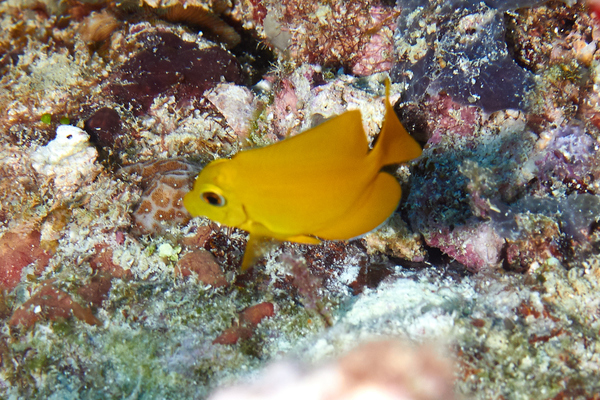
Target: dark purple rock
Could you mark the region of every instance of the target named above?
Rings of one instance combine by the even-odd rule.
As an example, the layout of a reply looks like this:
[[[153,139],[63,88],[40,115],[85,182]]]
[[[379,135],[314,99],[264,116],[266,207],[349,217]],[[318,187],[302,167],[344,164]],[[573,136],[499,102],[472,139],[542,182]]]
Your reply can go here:
[[[206,91],[222,81],[233,82],[239,84],[243,83],[241,68],[233,55],[219,47],[200,49],[193,43],[184,41],[172,33],[162,32],[148,38],[148,47],[122,65],[118,78],[125,83],[111,85],[110,90],[117,100],[123,103],[131,105],[138,114],[145,112],[150,106],[157,95],[174,95],[178,102],[195,101]]]
[[[105,107],[98,110],[85,122],[84,129],[90,136],[91,143],[95,143],[101,147],[112,147],[117,139],[121,134],[121,120],[119,115],[115,110]]]
[[[451,1],[444,7],[437,7],[436,3],[420,0],[412,0],[407,3],[398,22],[398,33],[407,44],[417,48],[417,40],[425,40],[427,50],[417,61],[411,61],[407,54],[402,53],[391,72],[394,81],[407,83],[407,89],[402,100],[417,102],[427,95],[448,94],[456,101],[466,105],[472,105],[480,107],[487,112],[492,112],[505,109],[525,109],[527,105],[526,97],[533,84],[533,77],[530,72],[520,67],[512,58],[505,39],[505,25],[502,12],[488,7],[483,3],[460,0]],[[433,23],[438,27],[435,31],[425,32],[423,27]],[[510,1],[510,5],[530,4],[526,1]],[[420,11],[419,17],[413,17],[412,10]],[[499,2],[490,0],[495,5]]]

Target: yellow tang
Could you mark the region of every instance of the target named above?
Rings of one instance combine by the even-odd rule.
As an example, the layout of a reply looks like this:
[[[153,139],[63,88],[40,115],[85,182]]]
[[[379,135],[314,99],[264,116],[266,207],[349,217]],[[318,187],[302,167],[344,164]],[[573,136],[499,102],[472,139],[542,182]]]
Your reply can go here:
[[[241,270],[249,268],[265,252],[260,247],[269,239],[314,244],[320,243],[320,239],[345,240],[359,236],[378,227],[395,211],[401,197],[400,185],[393,176],[380,170],[386,165],[405,162],[419,156],[422,149],[402,126],[389,102],[389,83],[386,88],[386,116],[375,147],[370,151],[359,110],[348,111],[298,135],[268,146],[240,152],[231,159],[219,159],[208,164],[197,177],[193,190],[184,196],[184,206],[194,216],[205,216],[220,223],[248,231],[250,235]]]

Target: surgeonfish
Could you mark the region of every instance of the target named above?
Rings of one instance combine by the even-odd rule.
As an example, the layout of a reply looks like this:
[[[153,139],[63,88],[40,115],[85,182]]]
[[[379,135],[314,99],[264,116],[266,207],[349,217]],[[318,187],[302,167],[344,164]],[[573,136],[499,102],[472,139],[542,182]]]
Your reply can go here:
[[[252,266],[265,252],[263,245],[273,239],[308,244],[317,244],[324,240],[348,240],[364,234],[378,227],[396,210],[401,197],[401,188],[396,179],[381,169],[386,165],[402,163],[420,156],[421,148],[402,126],[389,101],[389,81],[386,85],[386,110],[384,123],[374,147],[370,150],[359,110],[347,111],[295,136],[267,146],[239,152],[230,159],[218,159],[208,164],[196,178],[193,189],[183,197],[184,206],[192,216],[205,216],[222,224],[248,231],[250,235],[242,264],[242,272]]]

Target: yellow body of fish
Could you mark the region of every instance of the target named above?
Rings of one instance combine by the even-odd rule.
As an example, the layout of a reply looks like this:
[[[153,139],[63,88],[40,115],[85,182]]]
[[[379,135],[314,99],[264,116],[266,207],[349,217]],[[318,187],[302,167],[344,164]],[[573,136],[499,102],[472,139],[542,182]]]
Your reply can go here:
[[[421,148],[402,126],[389,102],[389,84],[386,93],[386,114],[382,130],[373,149],[369,150],[367,138],[363,128],[360,111],[356,110],[348,111],[296,136],[268,146],[240,152],[232,158],[213,161],[204,168],[196,179],[193,190],[184,196],[184,206],[194,216],[205,216],[220,223],[248,231],[250,235],[241,270],[248,269],[263,252],[259,247],[268,239],[316,244],[322,239],[333,240],[344,240],[356,237],[375,229],[395,211],[401,196],[400,185],[393,176],[381,170],[384,165],[401,163],[417,157],[421,154]]]

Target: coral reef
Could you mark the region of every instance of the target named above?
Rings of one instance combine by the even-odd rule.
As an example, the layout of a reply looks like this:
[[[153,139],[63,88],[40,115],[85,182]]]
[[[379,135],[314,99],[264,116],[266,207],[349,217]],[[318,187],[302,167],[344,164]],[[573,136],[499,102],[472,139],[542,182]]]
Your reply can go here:
[[[599,377],[600,177],[600,27],[596,2],[467,0],[355,1],[193,0],[94,2],[13,0],[0,3],[0,256],[0,398],[133,398],[158,399],[251,398],[284,395],[397,398],[542,399],[597,398]],[[386,168],[401,184],[403,196],[396,213],[379,229],[349,241],[326,241],[319,245],[275,243],[252,271],[239,271],[248,236],[245,232],[188,215],[180,201],[201,168],[212,160],[294,136],[348,110],[360,110],[371,147],[377,142],[384,116],[383,99],[387,77],[392,77],[390,98],[408,131],[424,146],[423,156],[406,165]]]
[[[280,1],[270,1],[245,1],[240,3],[241,12],[252,16],[249,22],[275,51],[292,63],[299,66],[305,63],[317,64],[333,68],[342,68],[360,77],[391,69],[393,59],[393,34],[399,9],[379,0],[371,0],[364,2],[356,2],[320,1],[309,3],[292,0]]]
[[[226,51],[218,47],[199,49],[197,45],[183,40],[171,33],[164,32],[140,38],[148,47],[120,66],[120,72],[115,79],[125,83],[110,85],[110,91],[119,103],[129,104],[139,114],[147,111],[157,96],[174,96],[176,101],[185,103],[201,96],[204,92],[223,80],[228,82],[241,83],[242,77],[240,69],[235,58]]]

